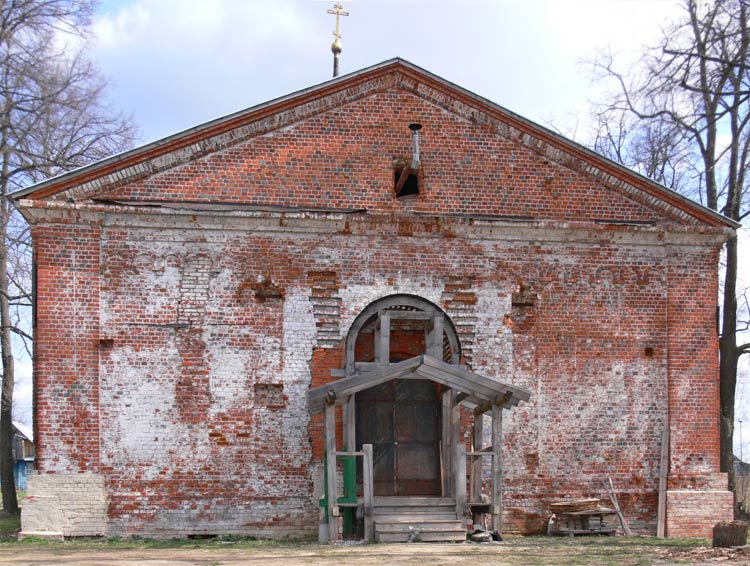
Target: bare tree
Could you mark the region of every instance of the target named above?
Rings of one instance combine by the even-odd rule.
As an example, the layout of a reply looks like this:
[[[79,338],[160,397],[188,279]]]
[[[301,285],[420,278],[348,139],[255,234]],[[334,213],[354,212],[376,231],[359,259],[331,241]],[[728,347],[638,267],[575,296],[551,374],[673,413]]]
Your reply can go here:
[[[598,122],[595,145],[598,150],[656,180],[697,199],[707,206],[738,222],[745,221],[749,213],[750,137],[750,32],[748,28],[749,0],[684,0],[682,17],[666,29],[659,44],[645,53],[636,72],[628,76],[617,72],[611,56],[600,56],[596,67],[603,77],[614,81],[617,90],[614,98],[595,112]],[[732,444],[738,359],[750,351],[750,343],[737,344],[737,335],[743,326],[737,312],[745,316],[744,303],[737,304],[738,242],[734,236],[726,243],[723,279],[721,334],[720,338],[721,466],[730,476],[730,490],[734,487]]]
[[[12,411],[14,392],[13,336],[20,338],[22,346],[28,349],[31,333],[28,317],[31,304],[30,236],[28,227],[5,197],[19,188],[103,157],[132,144],[135,132],[131,119],[111,113],[106,107],[104,96],[106,84],[84,55],[85,36],[95,4],[88,0],[0,0],[0,198],[0,229],[3,233],[0,245],[0,346],[2,361],[2,394],[0,404],[0,476],[4,512],[17,513],[18,507],[13,480],[12,443]]]

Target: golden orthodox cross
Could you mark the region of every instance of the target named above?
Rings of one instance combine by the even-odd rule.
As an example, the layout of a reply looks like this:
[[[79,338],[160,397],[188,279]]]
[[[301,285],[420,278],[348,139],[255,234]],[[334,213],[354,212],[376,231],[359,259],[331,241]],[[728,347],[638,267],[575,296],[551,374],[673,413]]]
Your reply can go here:
[[[340,24],[339,16],[348,16],[349,14],[348,12],[343,10],[341,3],[338,2],[334,4],[334,8],[327,10],[327,13],[335,15],[336,17],[335,31],[333,33],[336,38],[339,39],[341,38],[339,23]]]

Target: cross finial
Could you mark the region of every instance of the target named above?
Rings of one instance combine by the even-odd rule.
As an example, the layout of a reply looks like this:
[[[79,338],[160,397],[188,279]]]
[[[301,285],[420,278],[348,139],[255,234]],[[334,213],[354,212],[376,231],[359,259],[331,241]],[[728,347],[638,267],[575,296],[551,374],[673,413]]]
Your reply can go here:
[[[337,77],[339,73],[339,56],[342,50],[342,47],[340,41],[341,37],[340,30],[340,16],[349,16],[348,12],[343,10],[340,2],[336,2],[333,9],[326,10],[328,14],[332,14],[336,16],[335,28],[333,32],[335,39],[331,47],[334,57],[334,63],[333,76]]]

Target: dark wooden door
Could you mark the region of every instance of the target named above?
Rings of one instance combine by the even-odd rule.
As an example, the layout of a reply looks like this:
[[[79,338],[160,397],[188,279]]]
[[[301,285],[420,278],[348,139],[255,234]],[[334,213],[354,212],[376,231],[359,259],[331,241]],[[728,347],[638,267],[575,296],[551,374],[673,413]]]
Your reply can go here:
[[[357,449],[368,443],[373,445],[374,495],[441,495],[439,451],[440,431],[440,399],[434,383],[428,381],[408,380],[394,380],[358,393],[356,399],[356,412]]]

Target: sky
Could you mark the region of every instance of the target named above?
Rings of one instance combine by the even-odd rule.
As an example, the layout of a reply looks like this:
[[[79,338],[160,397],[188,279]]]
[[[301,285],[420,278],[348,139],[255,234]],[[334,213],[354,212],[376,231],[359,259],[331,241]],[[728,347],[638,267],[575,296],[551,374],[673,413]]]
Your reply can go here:
[[[398,56],[545,126],[552,126],[583,141],[587,133],[585,116],[592,99],[603,96],[603,86],[592,81],[592,61],[600,49],[611,49],[623,70],[631,66],[643,46],[657,42],[667,21],[680,13],[680,3],[670,0],[354,0],[341,2],[350,15],[341,19],[342,46],[341,75]],[[87,54],[110,81],[110,104],[135,118],[141,132],[139,143],[146,143],[227,114],[331,79],[334,17],[326,13],[334,1],[301,0],[102,0],[94,22]],[[744,452],[750,456],[750,386],[746,382],[740,392],[747,401],[742,407]],[[30,378],[19,382],[20,409],[29,419]],[[31,365],[19,359],[19,375],[29,375]]]
[[[540,123],[561,123],[586,109],[592,86],[584,60],[593,58],[598,48],[611,48],[622,55],[659,35],[661,22],[677,9],[674,0],[472,0],[354,0],[342,3],[350,15],[341,19],[342,44],[341,71],[342,75],[398,56]],[[115,0],[104,1],[94,26],[90,55],[112,82],[112,103],[138,118],[144,141],[151,141],[208,120],[323,82],[331,77],[334,16],[325,13],[334,3],[314,0]]]

